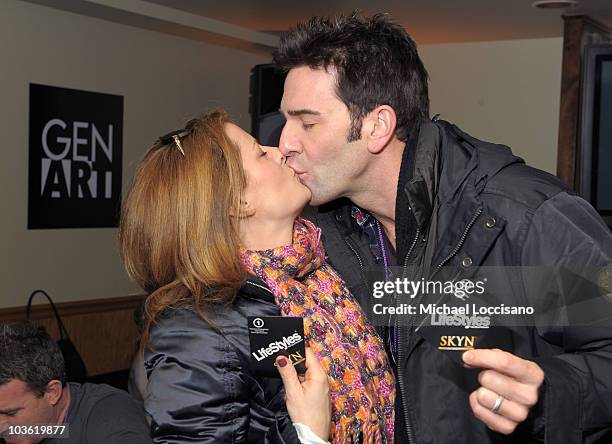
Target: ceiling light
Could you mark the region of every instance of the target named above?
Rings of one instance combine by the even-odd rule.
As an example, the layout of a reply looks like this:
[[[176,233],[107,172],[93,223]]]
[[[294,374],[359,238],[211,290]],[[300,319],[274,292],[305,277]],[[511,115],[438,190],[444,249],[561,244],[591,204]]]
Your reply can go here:
[[[539,0],[541,1],[536,1],[532,3],[533,7],[545,9],[560,9],[571,8],[577,6],[578,1],[574,0],[557,1],[553,0]]]

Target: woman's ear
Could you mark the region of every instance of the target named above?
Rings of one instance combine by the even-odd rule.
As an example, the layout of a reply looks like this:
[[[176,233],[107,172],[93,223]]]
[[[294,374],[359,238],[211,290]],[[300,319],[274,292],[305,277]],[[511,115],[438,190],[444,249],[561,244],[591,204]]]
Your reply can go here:
[[[397,119],[395,111],[391,106],[385,105],[380,105],[373,110],[364,118],[364,122],[362,136],[367,143],[368,151],[373,154],[378,154],[386,147],[395,134]]]
[[[234,209],[230,209],[230,216],[235,217],[241,218],[245,218],[253,216],[256,212],[254,207],[250,202],[244,201],[241,200],[239,210],[237,215]]]

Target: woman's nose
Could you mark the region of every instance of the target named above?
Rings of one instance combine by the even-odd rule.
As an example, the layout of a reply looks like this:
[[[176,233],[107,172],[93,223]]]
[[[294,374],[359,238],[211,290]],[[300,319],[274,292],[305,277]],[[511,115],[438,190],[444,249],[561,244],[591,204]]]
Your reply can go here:
[[[271,147],[267,147],[266,150],[273,158],[276,161],[280,164],[282,164],[286,163],[286,157],[282,154],[278,148]]]
[[[286,163],[286,157],[276,148],[272,149],[275,153],[275,158],[281,165]]]

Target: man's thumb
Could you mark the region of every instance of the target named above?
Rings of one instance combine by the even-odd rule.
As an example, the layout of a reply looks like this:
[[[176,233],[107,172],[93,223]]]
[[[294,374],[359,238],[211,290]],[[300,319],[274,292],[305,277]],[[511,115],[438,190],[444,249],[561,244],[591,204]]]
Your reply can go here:
[[[276,359],[276,366],[282,379],[285,388],[286,396],[293,396],[299,392],[297,391],[301,391],[301,385],[296,371],[294,367],[286,356],[279,355]]]

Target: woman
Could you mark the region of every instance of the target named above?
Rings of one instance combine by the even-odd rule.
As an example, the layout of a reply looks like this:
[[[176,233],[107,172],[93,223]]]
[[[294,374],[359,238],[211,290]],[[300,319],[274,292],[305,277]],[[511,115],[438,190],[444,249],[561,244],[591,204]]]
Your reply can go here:
[[[213,112],[188,122],[185,129],[162,137],[148,152],[139,167],[123,209],[120,233],[121,252],[128,274],[150,294],[145,305],[145,324],[142,342],[145,348],[145,365],[149,379],[145,407],[153,421],[153,436],[157,442],[298,442],[297,431],[338,442],[393,442],[394,379],[381,341],[340,278],[326,262],[318,228],[297,217],[310,199],[310,193],[284,161],[278,150],[259,146],[252,137],[232,123],[224,112]],[[314,352],[308,351],[306,380],[300,385],[283,358],[277,358],[287,393],[286,405],[281,380],[256,376],[251,368],[246,316],[280,315],[304,317],[305,339]],[[331,402],[331,425],[326,422],[325,387],[316,384],[319,360],[328,377]]]

